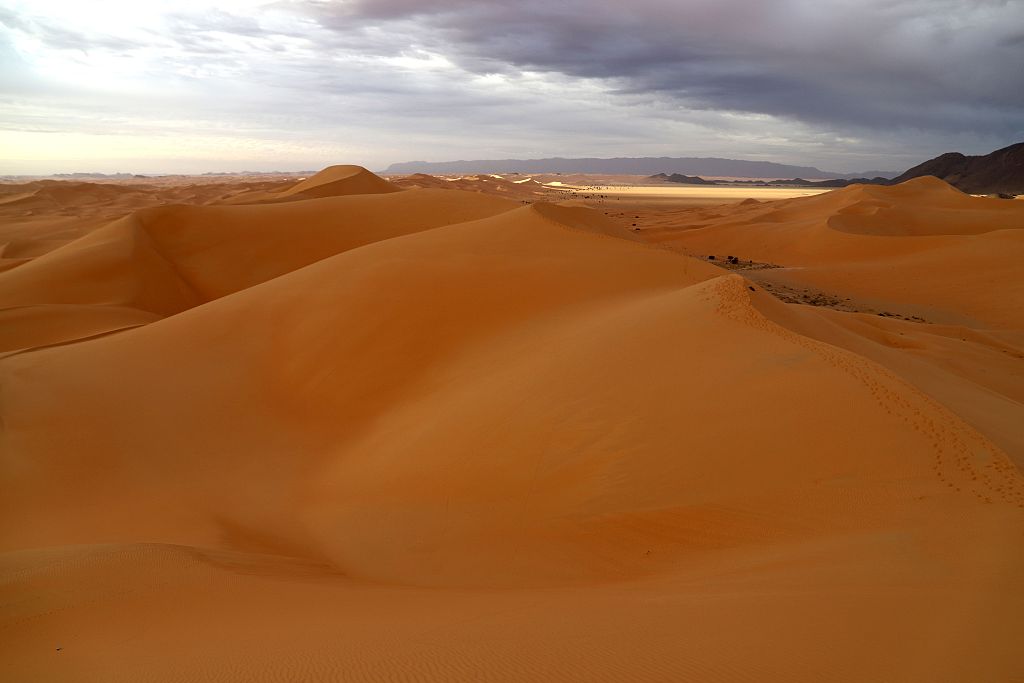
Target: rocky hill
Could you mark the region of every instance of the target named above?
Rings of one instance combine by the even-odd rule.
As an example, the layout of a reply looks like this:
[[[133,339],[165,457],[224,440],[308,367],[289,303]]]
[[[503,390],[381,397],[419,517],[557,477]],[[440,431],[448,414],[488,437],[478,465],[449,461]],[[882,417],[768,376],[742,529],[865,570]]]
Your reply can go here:
[[[955,152],[945,153],[910,169],[892,181],[897,183],[917,177],[931,175],[942,179],[965,192],[973,194],[992,194],[997,193],[1024,194],[1024,142],[1006,147],[983,156],[968,156]]]
[[[439,174],[530,173],[607,174],[637,175],[672,174],[745,178],[782,178],[801,177],[825,179],[840,179],[862,176],[866,173],[846,174],[831,172],[808,166],[797,166],[772,162],[716,158],[668,157],[646,158],[569,158],[482,160],[436,162],[416,161],[393,164],[382,172],[389,175],[418,173]],[[877,175],[885,173],[872,172]]]

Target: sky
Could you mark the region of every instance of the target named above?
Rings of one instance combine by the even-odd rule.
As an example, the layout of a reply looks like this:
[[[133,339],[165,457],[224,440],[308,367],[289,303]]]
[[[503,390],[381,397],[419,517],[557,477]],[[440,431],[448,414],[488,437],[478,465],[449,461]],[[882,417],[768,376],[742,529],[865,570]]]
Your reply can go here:
[[[716,156],[809,165],[832,171],[902,170],[947,150],[979,155],[1024,139],[1024,0],[516,0],[219,0],[215,3],[186,0],[0,0],[0,175],[75,172],[193,173],[252,170],[310,170],[336,163],[357,163],[378,171],[398,161],[509,158],[650,156]]]

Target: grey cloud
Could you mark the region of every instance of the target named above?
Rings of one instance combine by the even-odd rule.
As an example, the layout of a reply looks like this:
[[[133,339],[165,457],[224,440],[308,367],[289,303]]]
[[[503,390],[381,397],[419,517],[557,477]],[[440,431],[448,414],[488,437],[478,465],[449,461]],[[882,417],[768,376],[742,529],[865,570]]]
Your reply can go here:
[[[786,0],[770,3],[751,0],[634,0],[628,3],[575,0],[527,0],[515,3],[456,0],[426,3],[403,0],[362,0],[347,3],[309,2],[303,7],[324,26],[339,34],[349,34],[367,24],[402,29],[411,21],[419,27],[418,44],[456,58],[465,68],[482,73],[513,69],[561,73],[576,77],[608,79],[623,93],[659,92],[675,98],[687,106],[769,114],[815,123],[869,127],[890,126],[954,131],[989,130],[1010,137],[1024,133],[1024,51],[1018,47],[1024,24],[1024,4],[1018,0],[964,2],[944,0],[867,0],[857,3]]]
[[[1021,1],[867,0],[857,3],[820,0],[631,0],[624,2],[525,0],[516,3],[460,0],[367,0],[347,1],[282,0],[257,12],[177,11],[162,14],[160,22],[128,33],[134,40],[86,32],[54,15],[0,9],[0,87],[0,128],[167,136],[181,133],[338,146],[348,139],[383,150],[379,159],[348,159],[382,166],[408,158],[686,155],[761,158],[846,171],[906,167],[942,151],[986,152],[1024,137],[1024,13]],[[103,93],[86,79],[72,83],[51,78],[17,51],[17,34],[29,34],[53,50],[105,50],[134,76]],[[63,55],[87,64],[84,55]]]

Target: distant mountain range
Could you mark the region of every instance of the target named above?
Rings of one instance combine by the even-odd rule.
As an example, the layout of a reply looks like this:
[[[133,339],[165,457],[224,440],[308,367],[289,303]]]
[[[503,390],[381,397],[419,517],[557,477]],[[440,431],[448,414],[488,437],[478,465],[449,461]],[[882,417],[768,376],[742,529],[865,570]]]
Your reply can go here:
[[[518,160],[513,159],[436,162],[417,161],[396,163],[383,170],[384,174],[410,174],[417,173],[440,174],[522,173],[605,174],[628,175],[681,174],[746,178],[785,178],[798,177],[828,179],[844,179],[869,176],[895,177],[899,172],[874,171],[852,174],[846,174],[824,171],[813,167],[782,164],[773,162],[712,158],[643,157],[639,158],[557,158]]]
[[[839,188],[854,184],[864,184],[887,185],[895,183],[891,179],[879,176],[871,178],[861,177],[812,181],[801,178],[765,180],[761,179],[753,180],[709,180],[696,176],[690,176],[679,174],[667,175],[663,173],[649,176],[650,180],[683,184],[698,185],[780,186],[789,187],[793,186],[806,187]]]
[[[876,172],[875,177],[839,178],[820,181],[812,181],[799,177],[786,180],[752,181],[748,180],[710,181],[698,176],[691,176],[675,173],[670,175],[661,173],[650,176],[651,180],[696,185],[718,184],[745,185],[749,184],[833,188],[844,187],[851,184],[893,185],[922,176],[935,176],[970,194],[996,194],[1011,195],[1024,194],[1024,143],[1018,143],[982,156],[966,156],[957,152],[946,153],[912,168],[894,178],[882,176]]]
[[[892,182],[897,183],[917,177],[931,175],[942,179],[967,193],[978,194],[1002,193],[1009,194],[1024,194],[1024,142],[1003,148],[982,156],[968,156],[955,152],[946,153],[912,168],[895,178]]]

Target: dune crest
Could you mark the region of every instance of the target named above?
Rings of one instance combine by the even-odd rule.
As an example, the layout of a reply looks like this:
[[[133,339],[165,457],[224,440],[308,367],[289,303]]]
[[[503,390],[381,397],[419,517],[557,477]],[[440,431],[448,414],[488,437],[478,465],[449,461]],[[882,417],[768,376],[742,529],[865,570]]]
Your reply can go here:
[[[300,197],[304,199],[361,194],[373,194],[399,191],[399,188],[362,167],[351,165],[335,165],[322,170],[313,176],[280,193],[280,197]]]

